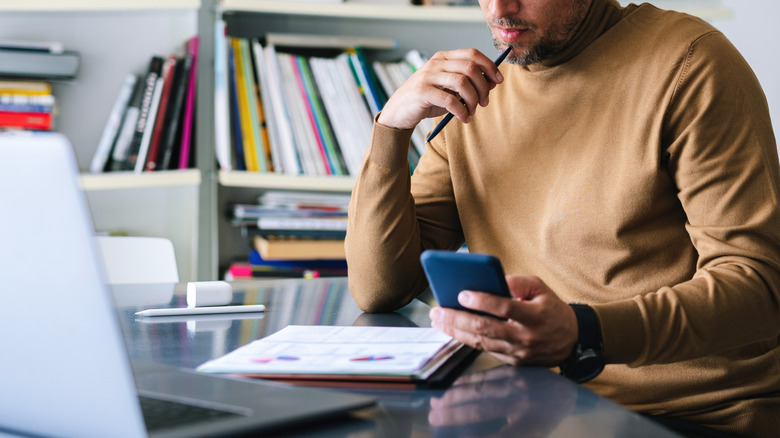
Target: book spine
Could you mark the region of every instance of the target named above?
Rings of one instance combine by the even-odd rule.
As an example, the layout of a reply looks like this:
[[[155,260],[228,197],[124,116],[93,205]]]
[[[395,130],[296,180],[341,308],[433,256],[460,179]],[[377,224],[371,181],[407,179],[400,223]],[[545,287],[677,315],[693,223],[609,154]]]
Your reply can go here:
[[[192,66],[188,80],[188,85],[183,120],[179,161],[178,167],[181,169],[189,168],[191,145],[192,129],[194,114],[194,105],[197,86],[197,65],[198,55],[199,39],[197,36],[190,39],[187,44],[187,49],[192,58]]]
[[[129,151],[130,144],[132,140],[140,111],[141,102],[144,86],[144,82],[139,79],[136,83],[128,105],[124,113],[120,128],[113,146],[108,170],[115,171],[121,170]]]
[[[158,155],[162,138],[165,131],[165,120],[169,105],[171,91],[175,75],[178,59],[176,55],[170,55],[166,60],[163,66],[162,75],[164,82],[154,123],[153,130],[148,152],[145,161],[145,170],[153,172],[156,168]]]
[[[235,155],[235,165],[237,170],[242,171],[246,170],[245,157],[241,127],[238,91],[236,82],[235,61],[235,52],[231,41],[229,38],[227,43],[228,59],[228,84],[229,86],[231,110],[230,115],[231,116],[232,138]]]
[[[353,140],[348,126],[347,113],[344,109],[344,103],[343,96],[338,93],[336,85],[330,71],[335,61],[331,59],[319,58],[314,57],[309,59],[309,62],[315,82],[318,88],[320,97],[338,145],[337,157],[338,157],[345,174],[353,172],[350,166],[349,153],[350,144]]]
[[[171,101],[169,101],[169,106],[166,116],[166,125],[156,168],[158,170],[165,170],[170,169],[174,159],[174,155],[177,151],[176,145],[176,141],[179,136],[182,116],[184,109],[188,79],[190,75],[190,70],[194,67],[191,53],[186,53],[183,58],[181,68],[177,68],[177,74],[172,91]]]
[[[334,174],[325,146],[323,137],[321,124],[316,118],[313,106],[314,94],[316,91],[306,84],[300,64],[304,56],[292,55],[290,57],[291,67],[294,73],[294,77],[300,93],[302,106],[312,134],[314,138],[314,144],[317,153],[324,168],[325,174],[330,175]]]
[[[326,151],[326,155],[332,174],[339,175],[344,175],[345,171],[343,161],[338,151],[338,146],[332,129],[331,122],[324,110],[320,91],[315,81],[308,58],[302,57],[298,57],[298,63],[307,93],[309,100],[310,107],[312,108],[319,135]]]
[[[252,132],[251,126],[253,122],[251,117],[249,100],[247,86],[245,76],[244,53],[241,47],[241,39],[237,38],[232,38],[233,50],[235,58],[235,66],[236,86],[238,98],[239,116],[246,169],[254,172],[258,171],[257,151]]]
[[[108,162],[112,146],[121,126],[122,117],[127,107],[138,79],[136,75],[132,74],[127,74],[124,79],[117,97],[112,108],[98,144],[96,151],[90,166],[91,173],[99,173],[104,171]]]
[[[164,87],[164,78],[159,77],[155,86],[152,99],[152,103],[149,111],[148,120],[145,126],[139,152],[136,161],[134,169],[133,169],[135,173],[141,173],[145,166],[147,157],[154,128],[154,123],[151,123],[156,120],[163,87]]]
[[[283,172],[281,147],[276,125],[274,112],[272,107],[267,75],[267,68],[265,64],[265,57],[263,48],[258,39],[252,40],[253,58],[255,61],[255,70],[260,89],[259,93],[260,97],[258,101],[261,106],[260,113],[263,117],[261,131],[267,138],[265,142],[269,148],[266,152],[269,158],[269,169],[277,173]]]
[[[25,104],[11,103],[0,103],[0,111],[15,112],[33,112],[48,113],[52,112],[53,108],[53,104],[39,104],[29,103]]]
[[[0,111],[0,127],[9,128],[16,128],[34,130],[50,130],[52,126],[52,113],[22,112],[16,112]]]
[[[47,79],[71,79],[75,78],[79,67],[79,56],[76,52],[68,51],[61,53],[51,53],[32,51],[4,50],[0,50],[0,76]]]
[[[149,116],[153,101],[155,87],[162,71],[163,58],[157,56],[153,56],[143,82],[144,85],[139,109],[139,113],[132,139],[128,151],[127,157],[124,163],[123,170],[134,170],[140,150],[146,126],[150,123]]]
[[[295,72],[293,68],[292,54],[284,53],[277,53],[277,60],[280,67],[284,97],[288,107],[292,124],[293,134],[304,175],[324,175],[324,167],[307,115],[306,104],[301,96]]]
[[[249,132],[252,138],[252,142],[255,147],[255,155],[257,171],[262,172],[266,172],[268,168],[265,157],[265,148],[262,142],[262,137],[260,133],[260,126],[261,122],[258,114],[257,93],[257,86],[254,77],[249,42],[247,39],[240,39],[239,43],[242,55],[243,76],[245,83],[245,87],[247,94],[247,103],[249,112],[250,128]]]
[[[0,94],[12,94],[35,95],[51,95],[51,87],[50,83],[44,81],[28,80],[16,80],[0,79]]]
[[[283,169],[283,173],[291,175],[301,175],[301,162],[297,152],[292,130],[292,121],[287,109],[283,95],[283,85],[278,61],[275,48],[272,44],[264,48],[265,62],[267,69],[268,84],[270,98],[274,114],[274,119],[277,124],[276,131],[279,135]]]
[[[225,20],[217,19],[215,23],[214,60],[214,107],[215,151],[217,160],[221,170],[229,171],[233,169],[230,150],[230,97],[228,81],[228,60],[226,30]]]

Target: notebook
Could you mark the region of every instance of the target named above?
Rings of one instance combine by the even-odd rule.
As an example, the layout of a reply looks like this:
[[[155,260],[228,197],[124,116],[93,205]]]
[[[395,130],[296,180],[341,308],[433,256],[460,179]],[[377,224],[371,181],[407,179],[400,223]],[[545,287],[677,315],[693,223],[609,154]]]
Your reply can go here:
[[[112,298],[96,252],[93,227],[85,198],[78,184],[78,170],[69,142],[57,133],[0,133],[0,277],[3,282],[0,292],[0,344],[3,348],[0,363],[0,431],[52,436],[171,437],[228,434],[270,429],[336,415],[372,405],[375,399],[361,395],[314,388],[294,387],[271,382],[239,380],[160,365],[130,363]],[[149,399],[156,405],[194,404],[196,412],[176,411],[174,420],[162,420],[163,428],[155,428],[145,406]]]

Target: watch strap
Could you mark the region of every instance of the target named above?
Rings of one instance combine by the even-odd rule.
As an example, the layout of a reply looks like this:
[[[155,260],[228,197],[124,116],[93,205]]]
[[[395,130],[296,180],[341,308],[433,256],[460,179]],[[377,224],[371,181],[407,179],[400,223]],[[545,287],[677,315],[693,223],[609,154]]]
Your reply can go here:
[[[605,364],[602,339],[599,321],[595,312],[590,306],[582,304],[569,304],[575,313],[578,326],[578,341],[571,355],[560,366],[561,374],[579,383],[583,383],[592,379],[602,372]]]
[[[583,304],[569,304],[574,311],[577,318],[579,337],[579,345],[583,350],[590,349],[598,350],[599,352],[603,351],[602,339],[599,321],[595,311],[590,306]]]

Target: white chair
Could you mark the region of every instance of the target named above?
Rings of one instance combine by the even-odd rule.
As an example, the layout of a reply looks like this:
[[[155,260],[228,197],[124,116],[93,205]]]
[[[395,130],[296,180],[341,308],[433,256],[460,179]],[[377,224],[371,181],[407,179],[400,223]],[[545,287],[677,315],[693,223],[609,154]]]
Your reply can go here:
[[[178,283],[179,279],[177,263],[173,245],[171,241],[164,238],[142,237],[107,236],[97,236],[97,246],[102,258],[107,284],[169,283]]]

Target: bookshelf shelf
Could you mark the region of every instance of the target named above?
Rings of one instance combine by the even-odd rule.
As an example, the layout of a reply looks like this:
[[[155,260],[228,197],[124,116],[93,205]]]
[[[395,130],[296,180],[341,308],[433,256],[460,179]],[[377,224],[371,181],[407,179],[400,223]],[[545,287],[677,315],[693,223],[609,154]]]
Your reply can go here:
[[[325,176],[327,177],[309,176],[293,176],[253,172],[231,171],[221,171],[219,174],[219,182],[224,187],[271,189],[280,189],[314,191],[343,192],[351,192],[355,181],[354,177]]]
[[[166,9],[196,9],[200,7],[200,0],[119,0],[115,1],[95,0],[27,0],[23,1],[11,0],[0,0],[0,11],[89,11],[112,10],[143,10]]]
[[[86,191],[147,188],[179,186],[198,186],[201,181],[201,174],[199,170],[195,169],[189,169],[185,170],[177,170],[154,172],[146,172],[139,174],[131,172],[111,172],[99,174],[83,174],[79,177],[82,188]]]
[[[292,15],[302,15],[364,19],[401,20],[419,21],[462,22],[482,22],[484,19],[479,7],[420,6],[359,3],[319,3],[293,2],[273,0],[222,0],[219,5],[223,11],[255,12]]]
[[[251,12],[292,15],[301,15],[363,19],[401,20],[435,22],[483,22],[484,18],[479,7],[473,6],[456,7],[440,6],[391,5],[364,3],[322,3],[290,2],[282,0],[222,0],[219,7],[224,11]],[[653,3],[661,8],[677,10],[701,17],[706,20],[732,18],[733,9],[721,6],[719,1],[659,0]],[[626,5],[632,1],[621,0],[621,4]]]

